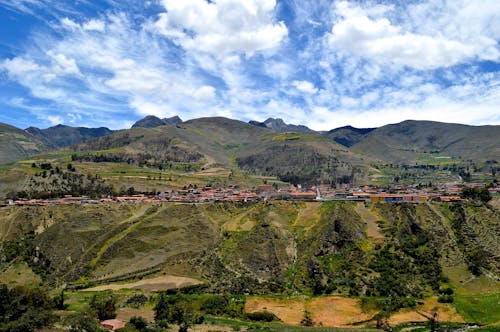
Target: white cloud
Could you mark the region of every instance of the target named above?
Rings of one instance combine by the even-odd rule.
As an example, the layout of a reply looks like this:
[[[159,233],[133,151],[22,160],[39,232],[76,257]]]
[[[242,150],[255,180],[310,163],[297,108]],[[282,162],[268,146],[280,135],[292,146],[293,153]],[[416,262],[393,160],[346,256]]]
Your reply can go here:
[[[52,68],[52,72],[55,74],[64,75],[81,75],[80,71],[74,59],[68,57],[64,54],[54,52],[50,50],[46,53],[53,59],[54,65]]]
[[[25,59],[21,57],[16,57],[12,59],[7,59],[3,61],[0,68],[6,70],[11,78],[15,79],[19,79],[28,74],[39,71],[42,68],[38,64],[30,60]]]
[[[104,32],[105,28],[105,24],[102,20],[92,19],[83,24],[82,28],[85,30],[93,31]]]
[[[298,81],[296,80],[292,82],[292,85],[298,90],[304,93],[309,94],[314,94],[318,92],[318,90],[314,85],[314,84],[308,81]]]
[[[402,26],[393,25],[387,18],[379,16],[386,12],[388,8],[381,10],[365,9],[354,6],[346,2],[339,2],[336,7],[336,13],[342,17],[339,21],[334,24],[329,39],[330,46],[337,51],[346,52],[381,63],[392,63],[424,70],[451,66],[475,58],[486,60],[499,60],[500,54],[497,49],[495,40],[484,36],[476,36],[476,40],[463,41],[456,39],[451,39],[437,33],[431,34],[419,34],[404,30]],[[375,18],[369,17],[374,14]]]
[[[194,91],[193,96],[196,100],[202,101],[206,101],[213,100],[215,97],[215,88],[211,86],[202,86]]]
[[[208,2],[204,0],[163,0],[162,2],[167,12],[161,14],[159,19],[155,24],[155,28],[165,36],[172,39],[186,49],[204,52],[220,57],[224,57],[233,53],[244,53],[251,56],[256,52],[272,49],[278,46],[288,33],[287,28],[283,22],[273,22],[273,12],[276,5],[275,0],[221,0],[214,2]]]
[[[72,20],[66,17],[62,19],[61,20],[60,22],[62,26],[63,27],[70,30],[76,30],[81,28],[81,26],[79,24]]]
[[[45,117],[45,120],[47,120],[53,125],[62,124],[64,122],[62,117],[55,115],[49,115]]]

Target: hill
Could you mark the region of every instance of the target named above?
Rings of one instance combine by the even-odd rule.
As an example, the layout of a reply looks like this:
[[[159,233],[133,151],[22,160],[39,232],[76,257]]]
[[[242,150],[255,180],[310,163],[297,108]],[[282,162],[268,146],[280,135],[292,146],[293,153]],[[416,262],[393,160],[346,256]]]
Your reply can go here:
[[[160,126],[169,125],[179,125],[184,122],[177,116],[175,116],[168,118],[161,119],[155,116],[150,115],[136,122],[132,127],[132,128],[136,128],[140,127],[145,128],[152,128]]]
[[[407,164],[438,158],[442,161],[455,160],[471,160],[475,161],[500,160],[500,126],[475,126],[427,121],[415,121],[409,120],[396,124],[387,125],[376,129],[367,134],[357,143],[352,146],[353,151],[357,151],[372,157],[394,163]]]
[[[25,130],[27,132],[41,140],[49,147],[53,149],[73,145],[92,138],[106,136],[115,132],[105,127],[95,128],[77,127],[73,127],[60,124],[56,126],[44,129],[40,129],[35,127],[30,127]]]
[[[304,294],[332,294],[356,296],[392,297],[394,301],[439,294],[441,288],[450,286],[458,293],[500,291],[499,275],[500,235],[496,226],[500,221],[498,212],[490,207],[473,203],[373,204],[339,202],[311,203],[274,201],[242,205],[238,204],[122,204],[0,208],[0,231],[2,270],[13,261],[22,259],[49,284],[63,281],[78,285],[92,281],[102,283],[162,272],[205,280],[212,291],[237,294],[252,293],[298,292]],[[377,219],[379,235],[375,236],[368,231],[371,216]]]
[[[44,142],[32,135],[22,130],[6,124],[0,123],[0,164],[11,163],[31,156],[47,150],[47,146]]]
[[[350,126],[345,126],[343,127],[337,128],[329,131],[323,135],[333,140],[338,143],[347,147],[350,147],[359,142],[363,140],[366,135],[376,128],[357,128]]]
[[[104,160],[126,161],[130,159],[136,163],[160,166],[173,162],[184,163],[193,163],[202,168],[224,167],[236,172],[243,170],[255,174],[274,176],[286,181],[306,183],[320,181],[334,183],[352,181],[354,176],[363,177],[361,169],[367,161],[328,139],[314,134],[277,133],[273,130],[252,125],[240,121],[216,117],[190,120],[178,126],[164,126],[152,128],[135,128],[79,144],[74,149],[81,151],[108,151]]]

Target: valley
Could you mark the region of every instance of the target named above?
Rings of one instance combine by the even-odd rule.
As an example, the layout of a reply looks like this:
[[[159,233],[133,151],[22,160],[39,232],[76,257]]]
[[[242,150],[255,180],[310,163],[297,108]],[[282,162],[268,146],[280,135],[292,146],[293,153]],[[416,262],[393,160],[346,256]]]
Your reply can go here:
[[[148,117],[122,131],[90,130],[60,126],[41,133],[31,128],[25,136],[42,147],[0,165],[0,278],[9,290],[44,286],[52,297],[60,293],[69,307],[59,313],[63,319],[54,326],[65,327],[64,318],[95,313],[99,301],[114,301],[118,318],[126,321],[137,315],[153,321],[163,300],[177,310],[193,311],[193,330],[225,330],[300,331],[311,329],[337,331],[430,330],[434,323],[454,329],[477,323],[483,331],[497,328],[500,318],[493,307],[500,293],[500,220],[498,188],[498,141],[493,138],[498,127],[462,128],[475,144],[456,147],[444,138],[428,138],[429,131],[455,131],[457,143],[461,134],[455,125],[411,121],[367,130],[348,127],[321,133],[270,118],[263,123],[249,123],[223,118],[203,118],[186,121]],[[400,154],[395,142],[414,147]],[[402,142],[402,132],[413,140]],[[165,313],[165,319],[172,320],[171,313]]]

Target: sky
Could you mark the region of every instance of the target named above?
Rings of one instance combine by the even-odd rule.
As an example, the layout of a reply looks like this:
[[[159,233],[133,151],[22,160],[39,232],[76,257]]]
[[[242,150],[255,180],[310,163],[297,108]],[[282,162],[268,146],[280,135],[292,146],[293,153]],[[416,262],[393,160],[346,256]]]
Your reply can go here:
[[[147,115],[166,117],[178,115],[184,120],[210,116],[222,116],[245,121],[263,121],[269,117],[280,118],[289,123],[306,125],[315,130],[328,130],[347,125],[364,128],[380,126],[409,119],[429,120],[477,125],[500,124],[500,6],[498,0],[381,0],[377,1],[269,0],[1,0],[0,5],[0,121],[21,128],[32,126],[44,128],[59,124],[117,129],[129,128],[133,123]]]

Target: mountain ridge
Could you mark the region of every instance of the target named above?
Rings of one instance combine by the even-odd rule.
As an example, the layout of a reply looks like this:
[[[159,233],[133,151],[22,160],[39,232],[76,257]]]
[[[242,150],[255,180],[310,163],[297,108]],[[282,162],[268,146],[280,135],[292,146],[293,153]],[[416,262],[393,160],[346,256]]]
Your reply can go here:
[[[271,118],[271,117],[262,122],[252,120],[247,123],[252,125],[271,129],[275,130],[279,132],[289,132],[306,133],[311,133],[316,134],[320,133],[311,129],[306,126],[302,125],[287,124],[280,118]]]
[[[165,118],[161,119],[153,115],[149,115],[134,123],[131,128],[136,128],[140,127],[145,128],[152,128],[160,126],[169,125],[179,125],[183,123],[183,121],[180,117],[176,115],[172,117],[168,118]]]
[[[83,127],[74,127],[60,124],[55,126],[44,129],[40,129],[36,127],[29,127],[24,130],[44,142],[48,147],[54,149],[73,145],[92,138],[105,136],[116,132],[106,127],[93,128]]]

